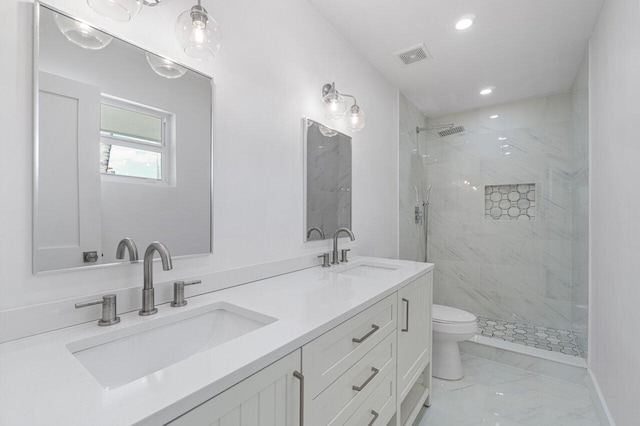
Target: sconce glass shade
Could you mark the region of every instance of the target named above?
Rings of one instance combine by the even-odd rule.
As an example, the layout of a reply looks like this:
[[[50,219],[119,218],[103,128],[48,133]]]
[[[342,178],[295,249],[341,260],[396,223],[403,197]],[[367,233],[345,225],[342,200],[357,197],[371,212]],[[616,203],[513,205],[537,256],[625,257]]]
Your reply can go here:
[[[87,0],[88,5],[96,12],[104,17],[115,21],[126,22],[135,17],[140,11],[143,4],[142,0]]]
[[[222,38],[220,29],[217,23],[208,13],[205,8],[198,4],[179,15],[178,19],[175,26],[175,32],[178,42],[188,56],[192,57],[199,60],[210,60],[214,58],[220,50]]]
[[[74,44],[85,49],[95,50],[99,50],[107,46],[112,41],[112,37],[86,24],[56,13],[54,15],[54,20],[58,28],[67,39]]]
[[[150,53],[146,51],[146,58],[150,66],[156,74],[168,79],[176,79],[181,77],[185,74],[187,70],[183,67],[169,60]]]
[[[318,128],[321,134],[326,137],[330,138],[335,136],[339,133],[337,131],[329,128],[325,126],[318,124]]]
[[[366,119],[366,114],[358,105],[354,104],[350,110],[348,126],[352,131],[359,131],[363,129],[365,125]]]
[[[143,4],[146,6],[150,6],[153,7],[161,4],[162,2],[163,6],[169,0],[143,0]]]
[[[334,88],[324,96],[323,101],[323,107],[326,118],[333,121],[341,119],[345,114],[347,105],[345,100]]]

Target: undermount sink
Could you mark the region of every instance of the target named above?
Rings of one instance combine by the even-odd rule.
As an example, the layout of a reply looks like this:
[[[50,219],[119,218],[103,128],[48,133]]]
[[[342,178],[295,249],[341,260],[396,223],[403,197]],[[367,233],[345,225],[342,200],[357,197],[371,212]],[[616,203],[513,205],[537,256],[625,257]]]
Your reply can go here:
[[[358,263],[351,266],[346,267],[336,272],[342,274],[361,277],[376,278],[385,276],[391,272],[395,271],[399,268],[393,265],[372,263]]]
[[[148,322],[68,344],[67,348],[105,389],[112,389],[129,383],[184,360],[199,352],[218,346],[275,321],[274,318],[227,303],[221,302],[175,315],[156,319]]]

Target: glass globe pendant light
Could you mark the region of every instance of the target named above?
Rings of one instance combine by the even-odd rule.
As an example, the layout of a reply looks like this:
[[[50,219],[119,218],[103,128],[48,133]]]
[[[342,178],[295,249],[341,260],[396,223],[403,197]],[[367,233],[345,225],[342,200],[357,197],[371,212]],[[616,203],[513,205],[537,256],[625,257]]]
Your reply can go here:
[[[96,12],[104,17],[115,21],[124,22],[130,21],[133,18],[140,12],[143,4],[143,0],[87,0],[87,4]]]
[[[67,40],[80,47],[91,50],[99,50],[107,46],[112,41],[112,37],[92,27],[85,23],[80,22],[63,15],[55,13],[54,16],[54,20],[58,28],[67,39]]]
[[[327,84],[323,87],[323,107],[326,118],[333,121],[341,119],[344,115],[346,111],[346,101],[335,88],[335,83]]]
[[[146,51],[146,57],[147,61],[154,72],[159,75],[165,78],[170,79],[176,79],[182,77],[186,73],[187,69],[169,60],[150,53]]]
[[[192,57],[199,60],[210,60],[214,58],[220,50],[221,42],[221,31],[216,21],[212,18],[201,4],[201,0],[198,0],[198,4],[180,14],[175,26],[175,31],[178,42],[188,56]]]
[[[352,131],[359,131],[364,128],[366,119],[366,115],[362,109],[355,103],[350,110],[348,126]]]

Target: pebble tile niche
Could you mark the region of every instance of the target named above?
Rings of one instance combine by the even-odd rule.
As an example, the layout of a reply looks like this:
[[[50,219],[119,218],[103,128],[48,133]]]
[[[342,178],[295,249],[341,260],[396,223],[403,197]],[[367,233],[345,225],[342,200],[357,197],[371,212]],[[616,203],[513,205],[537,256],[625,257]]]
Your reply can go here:
[[[509,184],[507,185],[501,185],[485,186],[485,219],[492,220],[535,220],[535,184]]]
[[[585,349],[579,342],[571,331],[544,327],[534,326],[478,316],[478,326],[481,335],[488,337],[495,338],[510,342],[555,352],[560,352],[569,355],[585,357],[586,353]]]

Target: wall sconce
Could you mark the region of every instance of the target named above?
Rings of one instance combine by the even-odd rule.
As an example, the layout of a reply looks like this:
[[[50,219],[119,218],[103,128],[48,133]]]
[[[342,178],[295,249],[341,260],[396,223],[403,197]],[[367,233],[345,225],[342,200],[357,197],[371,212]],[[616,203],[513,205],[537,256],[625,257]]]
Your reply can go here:
[[[220,49],[222,36],[220,29],[216,21],[212,18],[201,4],[201,0],[197,0],[197,4],[180,14],[175,25],[175,36],[186,55],[199,60],[208,60],[213,59]],[[144,6],[154,7],[169,0],[86,0],[89,7],[104,17],[115,21],[126,22],[134,18]]]
[[[357,101],[355,97],[351,95],[338,92],[335,87],[335,83],[325,84],[322,89],[323,99],[323,108],[327,119],[334,121],[341,119],[345,115],[347,107],[345,97],[352,98],[354,102],[350,109],[349,116],[348,127],[353,131],[360,131],[365,125],[366,115],[362,109],[357,105]]]
[[[201,0],[198,0],[197,4],[180,14],[175,26],[175,32],[177,40],[187,55],[196,59],[203,60],[208,60],[213,59],[220,49],[221,45],[221,31],[216,21],[210,16],[205,8],[201,4]]]

